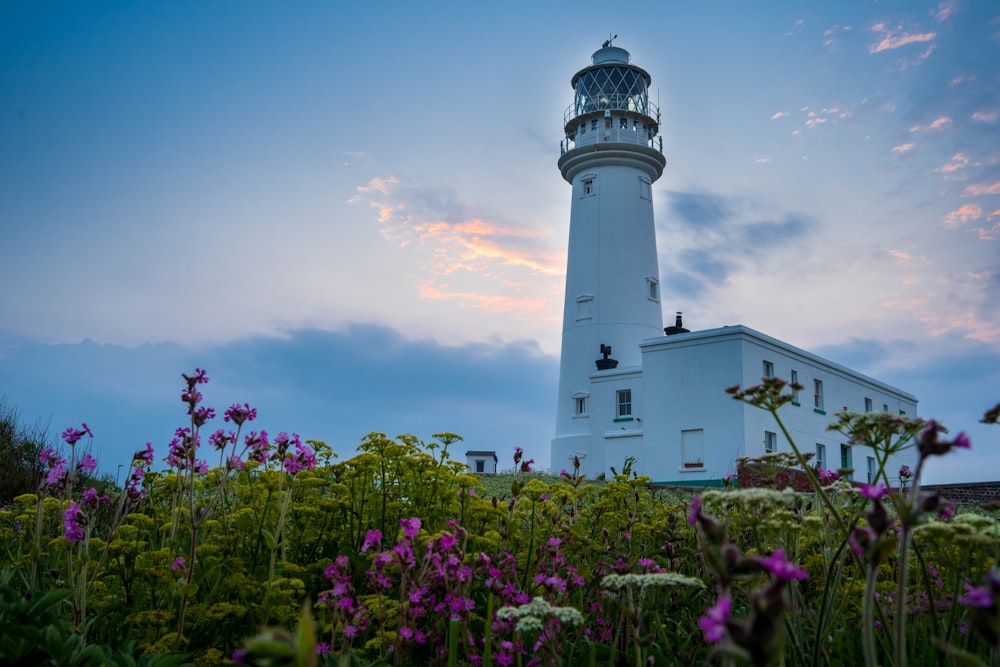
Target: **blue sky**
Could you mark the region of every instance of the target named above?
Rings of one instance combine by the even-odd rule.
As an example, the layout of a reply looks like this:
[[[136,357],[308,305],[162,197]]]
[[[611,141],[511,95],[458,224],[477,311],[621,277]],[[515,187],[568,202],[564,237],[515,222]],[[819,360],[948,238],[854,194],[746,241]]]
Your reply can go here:
[[[516,444],[544,462],[553,427],[569,193],[556,168],[563,113],[573,98],[569,80],[611,32],[653,78],[668,166],[654,190],[665,312],[681,310],[693,330],[742,323],[917,394],[922,414],[971,433],[974,449],[935,463],[930,481],[1000,479],[1000,433],[975,423],[1000,397],[1000,10],[993,2],[884,2],[650,3],[609,12],[607,3],[329,3],[184,2],[5,3],[0,12],[0,280],[0,396],[54,431],[87,421],[107,469],[149,440],[162,447],[183,420],[179,376],[199,365],[210,372],[205,398],[218,409],[246,400],[259,408],[264,429],[297,431],[349,454],[365,432],[461,433],[470,448],[510,452]]]

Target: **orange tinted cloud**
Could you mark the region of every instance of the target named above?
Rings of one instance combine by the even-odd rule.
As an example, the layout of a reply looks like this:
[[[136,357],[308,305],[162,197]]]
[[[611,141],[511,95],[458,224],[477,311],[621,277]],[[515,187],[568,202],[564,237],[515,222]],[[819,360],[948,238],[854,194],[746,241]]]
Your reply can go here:
[[[972,114],[971,119],[982,122],[990,122],[994,121],[1000,116],[1000,112],[994,110],[990,111],[977,111]]]
[[[873,54],[889,50],[893,50],[914,43],[921,43],[933,41],[936,37],[936,33],[932,32],[920,33],[910,33],[903,31],[898,27],[893,30],[887,30],[884,24],[880,23],[873,26],[872,30],[882,34],[882,39],[877,43],[870,47],[870,53]]]
[[[907,153],[915,147],[915,143],[906,143],[892,148],[891,151],[893,154],[897,154],[901,155]]]
[[[943,219],[948,226],[956,226],[959,224],[979,219],[982,215],[982,208],[977,204],[966,204],[961,207],[947,214]]]
[[[910,132],[920,132],[936,130],[940,130],[950,126],[952,122],[950,118],[946,117],[940,117],[933,121],[930,125],[922,126],[915,126],[911,127]]]
[[[993,195],[1000,194],[1000,182],[989,184],[981,184],[969,185],[965,190],[965,195]]]
[[[421,296],[428,299],[445,300],[493,312],[515,310],[525,313],[537,309],[542,302],[554,311],[552,299],[557,299],[565,269],[565,254],[549,247],[547,230],[511,223],[494,221],[474,213],[469,205],[456,201],[450,192],[421,189],[399,184],[397,179],[375,179],[357,189],[349,203],[366,205],[377,210],[381,236],[405,246],[418,248],[425,253],[426,268],[432,276],[455,276],[466,273],[461,286],[435,282],[432,277],[419,288]]]
[[[949,173],[966,167],[969,161],[965,154],[959,153],[954,155],[949,162],[936,170],[940,172]]]

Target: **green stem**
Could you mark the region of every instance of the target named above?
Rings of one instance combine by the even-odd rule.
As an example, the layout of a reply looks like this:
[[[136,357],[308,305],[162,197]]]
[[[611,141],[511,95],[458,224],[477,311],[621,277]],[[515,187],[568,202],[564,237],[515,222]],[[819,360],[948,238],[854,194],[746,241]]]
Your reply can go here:
[[[862,636],[866,667],[877,667],[877,661],[875,657],[874,618],[873,610],[877,571],[877,567],[869,566],[866,571],[866,575],[862,611]]]

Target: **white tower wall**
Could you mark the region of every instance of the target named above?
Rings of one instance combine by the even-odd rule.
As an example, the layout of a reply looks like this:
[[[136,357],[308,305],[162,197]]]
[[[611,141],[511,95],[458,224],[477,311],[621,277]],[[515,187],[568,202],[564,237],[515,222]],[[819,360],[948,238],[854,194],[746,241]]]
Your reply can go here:
[[[607,46],[593,55],[593,66],[580,71],[573,79],[577,100],[567,115],[565,150],[558,163],[563,176],[572,186],[572,197],[556,431],[552,446],[552,468],[566,468],[574,455],[582,455],[585,469],[601,470],[603,459],[594,448],[590,413],[601,414],[617,400],[608,383],[593,384],[601,372],[594,361],[602,358],[601,345],[611,346],[610,358],[618,361],[618,371],[642,365],[639,344],[647,338],[662,336],[663,329],[651,185],[660,177],[666,160],[652,144],[659,123],[652,117],[646,94],[649,77],[643,70],[630,65],[627,51]]]

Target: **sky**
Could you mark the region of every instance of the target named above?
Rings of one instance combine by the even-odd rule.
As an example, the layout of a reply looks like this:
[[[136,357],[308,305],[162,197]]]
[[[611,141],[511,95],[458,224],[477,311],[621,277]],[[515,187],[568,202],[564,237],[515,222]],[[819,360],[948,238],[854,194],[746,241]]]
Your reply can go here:
[[[653,187],[665,322],[680,310],[691,330],[743,324],[916,394],[922,415],[971,434],[973,449],[933,462],[927,482],[1000,480],[1000,429],[976,423],[1000,396],[1000,6],[990,0],[843,2],[648,2],[609,7],[607,3],[329,2],[39,2],[0,5],[0,313],[0,396],[26,420],[59,431],[87,421],[103,468],[112,472],[148,440],[162,449],[185,419],[180,373],[206,368],[205,400],[220,413],[230,404],[248,402],[260,411],[259,427],[322,440],[347,457],[367,432],[463,435],[459,449],[496,449],[503,469],[517,445],[546,467],[554,423],[570,193],[556,166],[573,76],[611,34],[652,77],[651,97],[660,109],[666,171]]]

